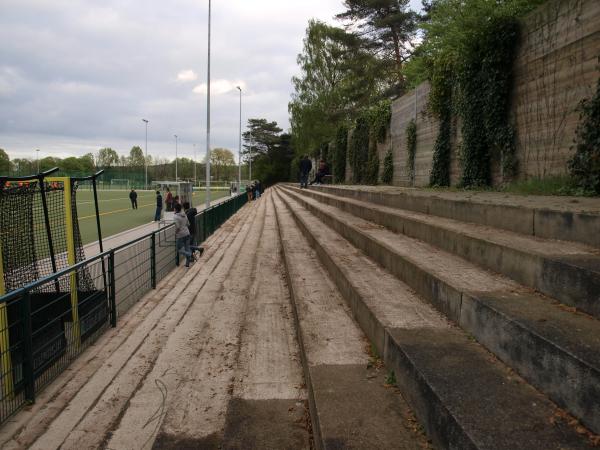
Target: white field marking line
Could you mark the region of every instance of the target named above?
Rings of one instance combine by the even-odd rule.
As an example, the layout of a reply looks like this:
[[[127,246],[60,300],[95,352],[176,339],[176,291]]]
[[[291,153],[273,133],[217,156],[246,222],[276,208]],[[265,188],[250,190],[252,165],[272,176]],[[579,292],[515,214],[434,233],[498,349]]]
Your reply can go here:
[[[117,210],[110,211],[102,213],[99,214],[99,216],[111,215],[112,214],[120,213],[133,210],[130,207]],[[80,217],[79,220],[84,220],[94,218],[97,216],[95,215],[96,214],[88,216]],[[150,204],[139,205],[138,210],[140,207],[143,208],[150,206],[154,206],[154,203],[150,203]]]
[[[120,198],[106,199],[100,199],[99,198],[98,203],[103,203],[107,202],[120,201],[129,200],[129,197],[118,197]],[[88,201],[77,201],[77,203],[82,205],[85,204],[92,204],[95,202],[92,200]],[[151,195],[147,195],[143,197],[151,197]]]
[[[129,200],[130,200],[129,197],[118,197],[120,198],[108,199],[99,199],[98,201],[99,203],[106,202]],[[77,203],[82,205],[85,204],[92,204],[95,202],[92,200],[88,201],[78,201]],[[150,197],[153,195],[149,194],[143,194],[145,198],[146,197]],[[196,192],[192,194],[194,195],[198,195],[201,193],[197,192]],[[142,194],[139,195],[142,196]]]
[[[123,209],[115,210],[107,212],[101,213],[98,215],[101,216],[110,215],[127,211],[132,211],[132,209],[130,208],[125,208]],[[83,220],[91,219],[96,217],[96,214],[88,216],[82,217],[79,218],[80,221]],[[147,204],[139,206],[139,207],[143,208],[154,205],[154,203],[150,203],[152,204]]]

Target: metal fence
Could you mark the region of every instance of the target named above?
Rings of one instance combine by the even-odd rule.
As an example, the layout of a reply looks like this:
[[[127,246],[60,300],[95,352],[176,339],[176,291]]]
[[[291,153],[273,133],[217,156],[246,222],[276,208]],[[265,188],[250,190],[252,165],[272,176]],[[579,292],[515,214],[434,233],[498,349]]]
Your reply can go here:
[[[35,402],[36,394],[63,372],[71,362],[109,328],[118,326],[118,318],[150,291],[176,267],[175,227],[171,224],[160,229],[6,294],[0,298],[0,424],[24,405]],[[196,217],[196,240],[202,243],[247,202],[247,195],[240,195],[201,211]]]

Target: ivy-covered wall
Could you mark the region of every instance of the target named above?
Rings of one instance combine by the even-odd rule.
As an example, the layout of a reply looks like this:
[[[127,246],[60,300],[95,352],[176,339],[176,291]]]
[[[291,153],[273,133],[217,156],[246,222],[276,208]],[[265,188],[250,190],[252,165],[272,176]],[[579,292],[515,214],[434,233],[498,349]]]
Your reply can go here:
[[[427,114],[427,102],[430,90],[429,82],[425,82],[410,93],[396,100],[392,105],[391,133],[391,143],[394,155],[394,172],[393,185],[411,186],[411,176],[407,163],[408,159],[407,138],[406,133],[409,123],[414,119],[417,130],[417,143],[414,162],[414,186],[428,186],[433,158],[433,150],[438,131],[438,123],[431,115]]]
[[[528,15],[524,22],[521,44],[518,50],[515,69],[515,85],[512,102],[517,125],[517,145],[519,161],[524,174],[539,177],[566,173],[567,163],[574,151],[572,147],[579,116],[578,106],[582,99],[592,97],[600,74],[600,0],[551,0]]]
[[[574,153],[573,142],[579,118],[578,106],[582,99],[592,97],[600,74],[600,0],[550,0],[525,17],[521,24],[521,42],[518,48],[514,66],[515,75],[511,101],[511,115],[516,126],[516,155],[518,162],[517,179],[567,174],[567,163]],[[393,185],[411,185],[410,173],[407,165],[406,130],[410,120],[415,120],[417,125],[417,144],[415,158],[414,186],[424,186],[429,184],[433,157],[433,149],[439,129],[438,121],[427,113],[426,106],[430,88],[428,83],[423,83],[417,89],[398,99],[392,105],[392,113],[390,138],[394,156],[394,172]],[[462,140],[459,120],[454,116],[451,136],[450,181],[452,185],[458,184],[461,178],[460,145]],[[492,182],[497,183],[501,180],[500,158],[492,158],[491,168]]]

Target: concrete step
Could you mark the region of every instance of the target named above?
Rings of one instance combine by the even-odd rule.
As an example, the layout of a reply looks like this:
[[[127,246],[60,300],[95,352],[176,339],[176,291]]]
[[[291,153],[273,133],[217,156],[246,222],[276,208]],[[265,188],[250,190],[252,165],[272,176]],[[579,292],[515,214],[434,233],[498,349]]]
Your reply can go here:
[[[461,330],[448,322],[430,306],[424,302],[406,285],[365,256],[337,232],[322,221],[288,192],[277,188],[278,194],[349,305],[358,323],[383,356],[387,367],[394,370],[399,388],[436,446],[440,448],[483,449],[537,449],[588,448],[588,441],[560,419],[560,411],[544,396],[507,368]]]
[[[280,252],[279,238],[275,213],[270,197],[270,190],[266,190],[261,199],[251,205],[264,207],[264,223],[255,255],[253,265],[246,277],[250,282],[247,292],[238,292],[239,302],[246,305],[241,324],[239,353],[236,358],[232,394],[228,407],[222,449],[309,449],[307,394],[293,318],[291,301],[286,283],[284,266]],[[239,281],[227,279],[225,293]]]
[[[206,251],[200,261],[188,270],[181,268],[175,270],[159,285],[157,290],[149,293],[120,318],[118,326],[101,336],[95,344],[87,349],[69,368],[41,393],[32,407],[18,413],[0,429],[0,441],[2,448],[59,448],[70,448],[66,443],[67,438],[76,447],[76,440],[89,442],[92,448],[96,448],[112,434],[111,428],[127,406],[127,392],[143,379],[158,357],[161,347],[188,311],[198,292],[202,289],[225,259],[233,260],[238,254],[255,214],[251,208],[244,208],[228,224],[217,231],[207,242]]]
[[[373,363],[367,351],[368,341],[352,317],[352,313],[319,261],[314,251],[279,198],[273,195],[274,208],[277,214],[281,247],[294,314],[308,391],[315,448],[320,449],[350,448],[355,449],[422,449],[429,448],[426,437],[420,432],[415,418],[397,389],[385,386],[385,369]]]
[[[450,319],[458,324],[493,353],[557,403],[567,409],[596,433],[600,433],[600,322],[590,316],[565,310],[560,305],[501,276],[490,273],[454,255],[447,253],[421,241],[394,233],[381,226],[354,216],[342,210],[316,201],[286,188],[285,193],[375,261],[408,285]]]
[[[475,223],[464,222],[432,215],[383,206],[373,203],[313,190],[290,187],[323,203],[331,205],[364,219],[381,225],[397,233],[402,233],[464,258],[487,269],[506,275],[524,285],[535,289],[560,301],[600,318],[600,249],[572,242],[542,239]]]
[[[600,200],[595,198],[538,196],[524,196],[490,192],[448,191],[378,186],[322,186],[311,186],[311,189],[397,208],[468,222],[481,224],[542,238],[572,241],[600,247],[600,235],[597,231],[600,227]]]
[[[299,358],[294,359],[293,321],[275,301],[283,302],[279,295],[286,289],[276,282],[276,275],[270,270],[273,253],[266,244],[277,234],[275,229],[269,230],[266,203],[262,200],[247,206],[255,212],[255,217],[237,252],[229,251],[201,291],[192,292],[196,299],[162,348],[153,368],[143,380],[114,428],[106,448],[139,448],[139,442],[154,441],[154,448],[309,448],[308,432],[303,422],[305,395]],[[271,283],[264,283],[260,276],[263,265]]]

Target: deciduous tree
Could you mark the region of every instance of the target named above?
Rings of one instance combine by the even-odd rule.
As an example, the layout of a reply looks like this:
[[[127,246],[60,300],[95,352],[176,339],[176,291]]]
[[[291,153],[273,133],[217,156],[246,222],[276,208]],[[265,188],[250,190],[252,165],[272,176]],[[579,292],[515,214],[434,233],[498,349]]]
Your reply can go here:
[[[62,171],[70,175],[77,174],[83,171],[79,158],[75,157],[67,157],[60,162],[59,166]]]
[[[235,165],[235,161],[233,153],[229,149],[223,148],[216,148],[211,150],[210,154],[211,158],[211,166],[215,168],[215,180],[221,180],[227,178],[229,174],[228,171],[229,168]]]
[[[128,162],[131,167],[138,168],[144,167],[145,160],[143,150],[138,146],[133,146],[130,151],[130,156],[129,154]]]
[[[312,20],[307,28],[302,53],[298,55],[297,60],[301,73],[292,79],[295,89],[288,107],[295,146],[303,153],[311,153],[319,148],[322,143],[332,140],[339,125],[350,122],[359,111],[381,96],[386,86],[381,77],[381,62],[372,54],[365,50],[366,45],[361,38],[336,27]]]
[[[88,172],[90,173],[94,171],[95,169],[94,155],[91,153],[87,153],[79,158],[80,164],[81,167],[84,172]]]
[[[96,160],[98,167],[109,168],[113,166],[118,165],[120,160],[119,156],[116,151],[111,148],[103,148],[98,151]]]
[[[5,151],[5,150],[0,148],[0,175],[8,175],[10,171],[10,159],[8,155]]]

